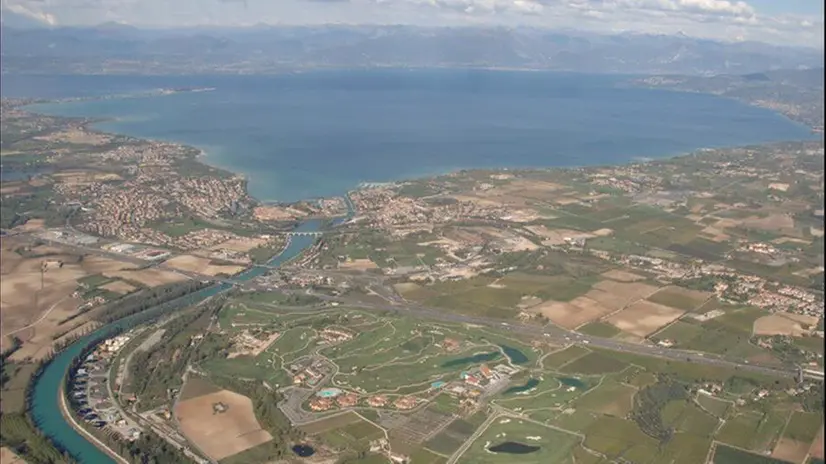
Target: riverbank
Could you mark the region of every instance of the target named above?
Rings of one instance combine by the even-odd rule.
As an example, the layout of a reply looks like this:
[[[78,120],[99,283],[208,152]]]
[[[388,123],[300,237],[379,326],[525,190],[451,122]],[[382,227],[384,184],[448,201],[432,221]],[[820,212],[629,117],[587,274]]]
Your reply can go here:
[[[63,385],[59,391],[60,403],[60,412],[64,419],[70,422],[73,428],[119,464],[129,464],[129,462],[114,451],[96,437],[89,432],[76,421],[69,407],[66,399],[65,384]]]

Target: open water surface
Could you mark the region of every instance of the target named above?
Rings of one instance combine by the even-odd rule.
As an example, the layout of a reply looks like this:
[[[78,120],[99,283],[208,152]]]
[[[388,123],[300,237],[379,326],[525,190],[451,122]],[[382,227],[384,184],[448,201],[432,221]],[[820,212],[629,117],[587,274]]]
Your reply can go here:
[[[215,91],[34,106],[35,110],[64,115],[117,119],[96,125],[101,129],[135,136],[185,143],[206,151],[208,163],[248,176],[251,194],[261,200],[288,201],[343,193],[361,182],[380,182],[443,173],[462,168],[551,167],[625,163],[635,159],[671,156],[703,148],[814,138],[808,129],[773,112],[710,95],[624,87],[620,84],[630,77],[550,73],[450,70],[366,70],[358,71],[330,71],[278,76],[3,76],[3,96],[60,97],[118,94],[176,87],[212,87]]]

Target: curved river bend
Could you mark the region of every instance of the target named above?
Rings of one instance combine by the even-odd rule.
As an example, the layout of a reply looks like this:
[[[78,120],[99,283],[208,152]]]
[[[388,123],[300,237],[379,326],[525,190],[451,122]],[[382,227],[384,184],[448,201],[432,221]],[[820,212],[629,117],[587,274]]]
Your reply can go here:
[[[113,459],[77,432],[66,420],[60,412],[60,395],[62,383],[73,359],[80,355],[83,349],[96,338],[112,333],[119,329],[127,329],[137,325],[163,312],[192,305],[230,289],[232,285],[226,283],[203,289],[145,311],[111,323],[79,339],[62,351],[48,364],[40,377],[35,381],[31,405],[33,418],[38,429],[50,439],[62,450],[70,454],[73,458],[82,463],[109,464],[116,464]],[[296,257],[306,249],[313,245],[315,238],[311,236],[293,236],[288,246],[268,263],[269,266],[280,266]],[[261,276],[271,269],[262,267],[254,267],[232,279],[239,282],[245,281]],[[319,231],[323,222],[315,220],[303,224],[295,231]]]

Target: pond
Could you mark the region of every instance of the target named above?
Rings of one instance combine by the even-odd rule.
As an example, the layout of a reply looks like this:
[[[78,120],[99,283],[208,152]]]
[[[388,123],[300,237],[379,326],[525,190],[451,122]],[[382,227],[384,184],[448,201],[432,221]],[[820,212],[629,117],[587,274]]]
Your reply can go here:
[[[538,446],[528,445],[522,443],[507,441],[494,446],[486,448],[488,451],[496,453],[519,454],[527,454],[539,451],[542,448]]]
[[[530,378],[524,385],[518,386],[514,386],[507,389],[504,393],[505,395],[512,394],[521,393],[529,390],[537,386],[540,382],[539,380],[534,378]]]
[[[446,362],[441,365],[446,368],[491,361],[499,357],[501,353],[497,351],[487,353],[481,353],[473,355],[473,356],[455,359]]]
[[[570,387],[574,387],[580,390],[587,390],[588,388],[587,384],[586,384],[579,379],[575,378],[567,377],[559,377],[558,380],[564,385]]]
[[[292,451],[299,457],[308,457],[312,456],[315,452],[314,448],[308,445],[303,444],[299,444],[292,447]]]
[[[510,359],[511,363],[519,365],[528,362],[529,358],[521,351],[512,347],[505,345],[498,345],[509,359]]]

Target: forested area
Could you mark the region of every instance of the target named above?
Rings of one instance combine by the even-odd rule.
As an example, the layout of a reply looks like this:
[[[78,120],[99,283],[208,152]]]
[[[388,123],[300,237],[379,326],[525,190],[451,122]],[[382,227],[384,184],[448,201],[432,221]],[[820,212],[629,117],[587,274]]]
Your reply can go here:
[[[208,287],[211,284],[191,280],[181,283],[170,284],[142,291],[120,300],[106,308],[106,310],[101,312],[95,319],[100,322],[105,323],[109,323],[154,307],[171,303],[177,299],[201,289]]]
[[[161,405],[170,399],[168,393],[171,388],[181,389],[182,376],[188,365],[199,361],[209,354],[213,355],[228,348],[228,340],[222,344],[209,343],[207,351],[198,348],[205,338],[205,333],[226,300],[226,295],[220,295],[190,309],[164,325],[164,332],[160,341],[147,351],[135,351],[129,366],[130,389],[139,397],[141,409],[150,409]],[[201,335],[201,339],[195,339],[195,335]]]

